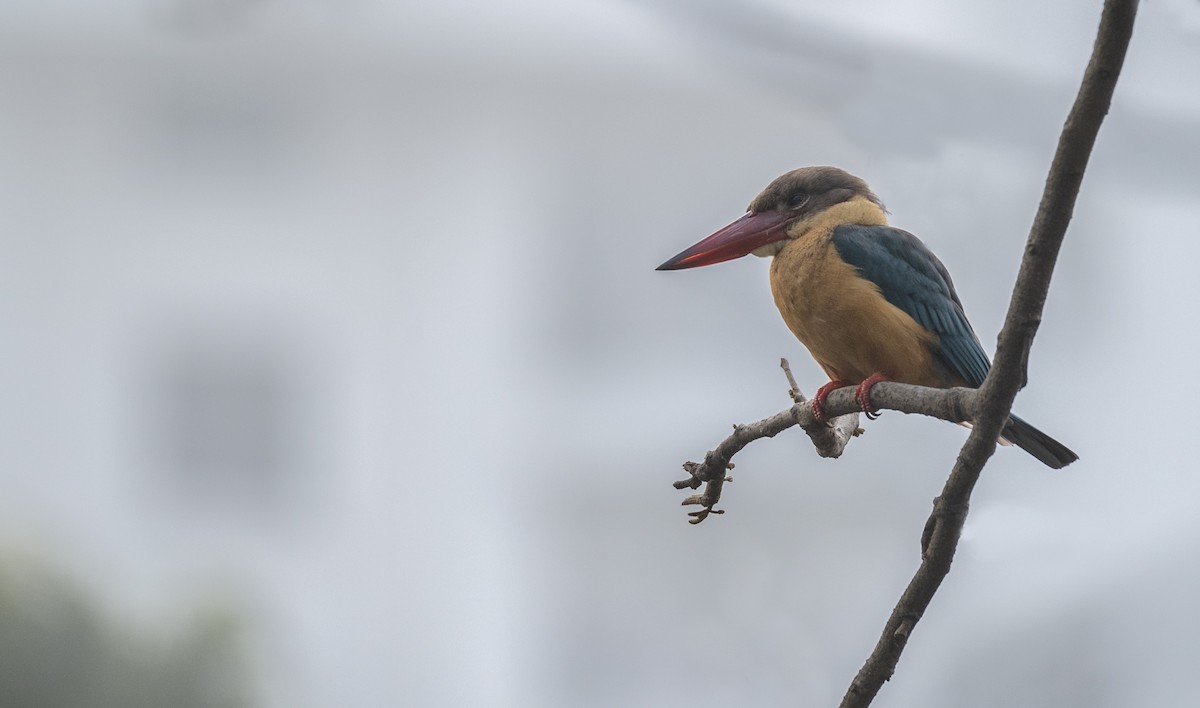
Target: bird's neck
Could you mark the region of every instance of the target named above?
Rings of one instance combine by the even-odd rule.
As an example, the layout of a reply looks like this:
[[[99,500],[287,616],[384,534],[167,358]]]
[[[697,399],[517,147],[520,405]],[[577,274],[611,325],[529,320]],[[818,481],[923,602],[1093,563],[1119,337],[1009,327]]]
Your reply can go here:
[[[850,200],[835,205],[818,213],[792,223],[788,230],[788,235],[793,239],[797,239],[809,233],[826,231],[844,224],[869,225],[887,225],[887,219],[883,208],[876,203],[864,197],[856,197]]]

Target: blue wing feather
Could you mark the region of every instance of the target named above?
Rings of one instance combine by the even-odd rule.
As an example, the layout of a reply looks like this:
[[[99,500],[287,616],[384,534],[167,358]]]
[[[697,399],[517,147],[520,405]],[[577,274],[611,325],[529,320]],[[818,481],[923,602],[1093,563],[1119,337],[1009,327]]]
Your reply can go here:
[[[990,363],[964,312],[948,271],[932,252],[913,234],[891,227],[847,224],[833,230],[833,243],[842,259],[856,268],[863,277],[876,285],[886,300],[906,313],[924,327],[939,336],[935,357],[951,374],[973,387],[981,386],[990,368]]]

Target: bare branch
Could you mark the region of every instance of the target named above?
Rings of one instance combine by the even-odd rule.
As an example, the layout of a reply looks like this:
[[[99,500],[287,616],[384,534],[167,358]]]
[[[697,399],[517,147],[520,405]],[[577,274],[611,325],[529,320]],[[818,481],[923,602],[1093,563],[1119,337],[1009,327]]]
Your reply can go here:
[[[951,566],[969,506],[970,495],[986,462],[991,456],[1018,390],[1024,385],[1029,354],[1040,320],[1056,261],[1099,127],[1107,113],[1132,32],[1138,0],[1106,0],[1094,49],[1074,105],[1064,127],[1027,243],[1008,314],[999,338],[995,363],[981,388],[939,390],[886,382],[871,389],[871,401],[879,408],[928,415],[955,422],[971,420],[975,424],[921,534],[922,561],[887,622],[876,647],[850,685],[840,705],[844,708],[868,707],[885,681],[890,679],[908,639]],[[781,364],[789,380],[792,407],[756,423],[734,426],[734,432],[706,455],[704,463],[685,463],[690,478],[674,483],[677,489],[706,487],[702,493],[689,497],[683,504],[704,507],[691,515],[691,523],[698,523],[715,511],[733,456],[752,441],[773,436],[797,424],[806,430],[821,456],[839,457],[851,437],[858,435],[858,406],[849,387],[833,392],[827,400],[828,424],[816,422],[784,359]]]
[[[868,707],[884,682],[890,679],[912,629],[923,614],[950,567],[968,510],[970,495],[984,465],[993,453],[1001,428],[1008,417],[1015,395],[1026,379],[1025,366],[1041,316],[1056,260],[1099,128],[1108,110],[1131,36],[1138,0],[1106,0],[1094,49],[1075,102],[1062,133],[1037,214],[1030,233],[1005,324],[1000,334],[996,361],[978,394],[978,409],[975,424],[924,530],[922,563],[888,620],[878,644],[851,684],[840,705],[844,708]]]
[[[786,358],[781,358],[780,365],[784,372],[789,384],[789,394],[795,404],[803,403],[806,399],[803,393],[802,393],[790,368],[790,364]]]
[[[704,520],[719,500],[733,456],[754,440],[772,437],[797,424],[810,436],[819,456],[835,458],[840,456],[849,440],[863,432],[858,425],[860,408],[853,395],[853,386],[834,391],[828,398],[825,408],[832,419],[827,423],[818,422],[813,415],[811,405],[796,389],[792,389],[801,400],[788,409],[754,423],[734,426],[734,432],[706,455],[703,462],[688,462],[683,465],[690,478],[673,483],[677,489],[705,487],[703,493],[691,496],[683,501],[683,505],[701,505],[704,509],[690,514],[692,524]],[[973,420],[977,391],[968,388],[936,389],[882,381],[872,388],[872,401],[878,409],[925,415],[952,422]]]

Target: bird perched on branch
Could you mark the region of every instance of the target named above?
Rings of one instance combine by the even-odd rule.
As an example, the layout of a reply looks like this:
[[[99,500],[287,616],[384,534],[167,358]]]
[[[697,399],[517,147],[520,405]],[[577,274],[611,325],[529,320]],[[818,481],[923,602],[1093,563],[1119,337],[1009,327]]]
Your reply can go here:
[[[883,380],[940,388],[981,386],[991,364],[966,316],[946,268],[918,237],[888,225],[882,204],[863,180],[835,167],[805,167],[780,176],[752,201],[745,215],[662,264],[657,270],[675,270],[714,264],[751,254],[773,258],[769,277],[774,299],[787,325],[832,380],[817,390],[812,402],[814,415],[823,421],[827,396],[839,387],[856,385],[856,399],[870,418],[877,412],[870,401],[870,387]],[[1079,458],[1073,451],[1014,415],[1004,426],[1002,437],[1056,470]]]

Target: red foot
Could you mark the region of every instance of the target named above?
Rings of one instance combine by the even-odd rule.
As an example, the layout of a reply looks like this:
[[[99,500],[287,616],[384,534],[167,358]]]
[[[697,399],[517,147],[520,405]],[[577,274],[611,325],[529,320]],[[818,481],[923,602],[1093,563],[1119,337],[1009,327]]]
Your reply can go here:
[[[867,418],[871,420],[877,419],[880,414],[870,400],[870,389],[877,383],[888,380],[887,376],[877,372],[862,381],[856,389],[855,394],[855,399],[860,405]]]
[[[827,398],[834,390],[851,385],[850,382],[842,380],[834,380],[822,386],[816,391],[812,400],[812,409],[814,417],[818,422],[827,422],[825,406]]]

